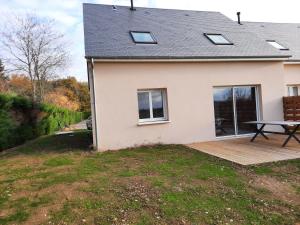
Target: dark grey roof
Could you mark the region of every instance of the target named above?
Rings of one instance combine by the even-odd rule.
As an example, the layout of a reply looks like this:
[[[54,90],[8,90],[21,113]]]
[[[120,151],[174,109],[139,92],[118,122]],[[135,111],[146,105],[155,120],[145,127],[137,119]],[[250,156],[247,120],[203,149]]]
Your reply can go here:
[[[295,61],[300,61],[300,23],[278,23],[256,22],[243,22],[243,24],[247,27],[253,32],[257,34],[258,36],[264,40],[274,40],[285,47],[289,49],[290,50],[283,50],[288,54],[293,56],[288,60]],[[283,51],[281,50],[276,50],[279,51]]]
[[[219,12],[195,11],[178,10],[147,8],[138,8],[134,11],[130,11],[129,7],[117,6],[115,11],[111,5],[89,4],[83,4],[85,44],[85,53],[86,57],[109,59],[115,58],[120,59],[175,59],[188,58],[195,59],[238,58],[279,58],[289,55],[284,52],[279,52],[244,27],[231,20]],[[131,31],[150,31],[154,36],[158,43],[157,45],[141,44],[135,44],[128,33]],[[204,35],[204,33],[221,33],[235,45],[231,45],[221,46],[212,44]]]

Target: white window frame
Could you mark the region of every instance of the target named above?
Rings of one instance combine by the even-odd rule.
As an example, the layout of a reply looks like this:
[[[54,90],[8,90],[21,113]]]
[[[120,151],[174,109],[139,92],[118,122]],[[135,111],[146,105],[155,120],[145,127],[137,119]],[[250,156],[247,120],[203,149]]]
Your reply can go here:
[[[275,48],[279,50],[290,50],[288,48],[274,40],[267,40],[268,43]]]
[[[287,95],[289,96],[293,96],[295,95],[290,95],[289,87],[290,88],[297,88],[298,92],[298,95],[295,96],[300,96],[300,85],[287,85]]]
[[[137,93],[137,97],[139,93],[148,93],[149,99],[150,114],[150,118],[140,119],[139,116],[139,106],[138,109],[138,120],[140,123],[149,122],[167,121],[168,121],[168,117],[167,102],[167,90],[165,89],[149,89],[145,90],[138,90]],[[161,91],[162,95],[163,107],[163,112],[164,116],[163,117],[155,118],[153,116],[152,96],[152,93],[157,91]]]

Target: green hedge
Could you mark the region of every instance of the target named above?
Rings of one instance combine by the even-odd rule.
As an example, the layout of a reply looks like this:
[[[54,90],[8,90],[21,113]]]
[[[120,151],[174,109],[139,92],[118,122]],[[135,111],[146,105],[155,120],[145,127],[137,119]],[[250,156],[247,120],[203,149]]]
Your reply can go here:
[[[27,140],[33,139],[39,136],[44,135],[51,134],[71,124],[79,122],[85,117],[85,113],[77,112],[47,104],[33,105],[28,99],[14,95],[0,94],[0,150],[6,149],[23,143]],[[22,117],[22,122],[16,120],[15,116],[18,115],[17,117]]]

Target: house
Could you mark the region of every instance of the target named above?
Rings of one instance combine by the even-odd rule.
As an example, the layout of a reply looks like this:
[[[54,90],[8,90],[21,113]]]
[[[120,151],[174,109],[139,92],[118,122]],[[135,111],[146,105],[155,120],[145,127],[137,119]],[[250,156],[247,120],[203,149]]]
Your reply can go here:
[[[284,51],[292,56],[284,63],[285,80],[285,84],[287,87],[287,95],[292,96],[296,96],[300,95],[300,83],[299,79],[300,73],[300,23],[274,23],[252,22],[246,22],[245,25],[262,39],[268,42],[280,51]]]
[[[283,120],[282,97],[287,94],[287,85],[300,84],[300,78],[298,62],[300,52],[294,39],[286,39],[279,33],[273,36],[268,30],[273,28],[262,29],[261,24],[246,23],[242,25],[217,12],[176,10],[147,8],[137,8],[133,10],[128,7],[91,4],[83,4],[85,49],[91,93],[94,147],[98,150],[110,150],[158,143],[167,144],[181,144],[244,136],[253,133],[253,127],[242,122],[259,119],[272,120]],[[278,49],[280,44],[291,50]]]

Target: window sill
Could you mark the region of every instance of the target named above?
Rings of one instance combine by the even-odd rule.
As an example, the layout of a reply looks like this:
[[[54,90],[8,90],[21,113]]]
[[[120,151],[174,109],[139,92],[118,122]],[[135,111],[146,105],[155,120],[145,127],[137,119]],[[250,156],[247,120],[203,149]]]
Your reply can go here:
[[[163,120],[161,121],[152,121],[138,122],[138,124],[136,125],[141,126],[148,125],[163,124],[169,123],[172,121],[168,120]]]

